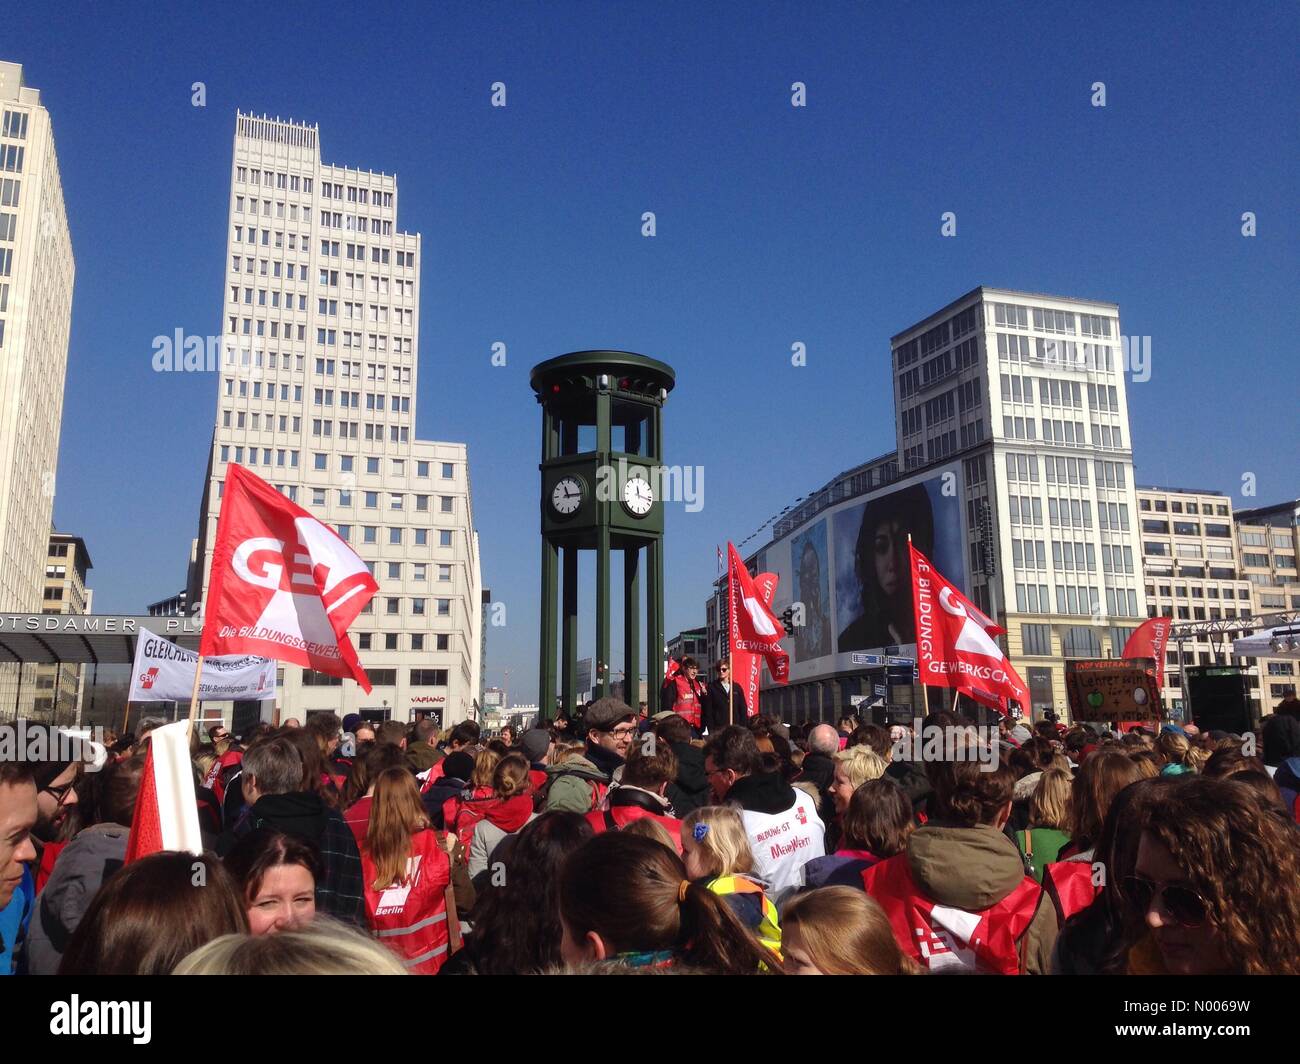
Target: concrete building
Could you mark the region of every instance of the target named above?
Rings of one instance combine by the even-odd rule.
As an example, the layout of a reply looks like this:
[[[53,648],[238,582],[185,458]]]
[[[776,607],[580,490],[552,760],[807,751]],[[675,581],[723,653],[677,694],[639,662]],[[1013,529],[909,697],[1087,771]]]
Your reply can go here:
[[[24,84],[21,65],[0,61],[0,355],[5,371],[0,377],[0,609],[36,611],[41,608],[59,446],[75,267],[50,116],[40,100],[40,91]]]
[[[1246,620],[1257,612],[1251,582],[1244,576],[1234,529],[1235,523],[1231,499],[1216,491],[1141,485],[1137,490],[1142,546],[1142,561],[1148,616],[1169,616],[1175,626],[1199,622]],[[1186,708],[1182,666],[1227,664],[1248,666],[1252,698],[1258,699],[1261,681],[1260,667],[1254,659],[1234,657],[1231,652],[1232,637],[1241,631],[1227,628],[1218,633],[1204,632],[1178,647],[1171,638],[1166,654],[1164,705],[1177,712]]]
[[[1116,304],[980,286],[895,335],[891,348],[897,450],[843,473],[774,521],[772,541],[746,559],[754,570],[779,574],[775,610],[803,602],[807,615],[792,644],[791,686],[770,691],[776,709],[791,719],[828,719],[850,706],[850,699],[887,686],[890,702],[921,704],[890,657],[906,659],[914,647],[909,595],[898,598],[899,581],[906,581],[906,532],[930,547],[932,561],[1008,631],[1004,641],[1012,661],[1028,685],[1035,720],[1048,710],[1067,716],[1063,659],[1115,655],[1146,614],[1124,371],[1128,357]],[[720,603],[707,604],[711,640],[718,641]],[[880,671],[875,677],[855,656]]]
[[[24,84],[22,65],[0,61],[0,361],[5,371],[0,376],[0,609],[36,612],[42,608],[60,436],[75,267],[50,116],[36,89]],[[21,716],[33,711],[33,667],[0,663],[0,705]]]
[[[42,614],[90,614],[93,593],[87,586],[86,577],[92,563],[83,538],[54,530],[49,533],[42,607]],[[72,725],[80,724],[85,675],[85,665],[65,664],[35,664],[35,689],[31,707],[33,720]]]
[[[445,726],[476,714],[480,697],[482,640],[480,566],[465,445],[416,439],[421,237],[397,229],[398,186],[394,175],[322,163],[317,127],[239,113],[236,119],[230,190],[216,418],[188,602],[201,603],[206,586],[227,465],[241,463],[339,532],[365,560],[382,589],[352,627],[353,640],[375,690],[368,697],[354,684],[286,664],[279,705],[281,718],[323,710],[399,720],[436,710]]]
[[[1300,500],[1289,500],[1278,504],[1238,511],[1236,530],[1243,577],[1251,583],[1255,613],[1262,616],[1281,613],[1300,615],[1300,575],[1297,571],[1297,559],[1300,555]],[[1296,690],[1299,665],[1294,658],[1261,658],[1259,663],[1261,708],[1266,713],[1289,692]]]

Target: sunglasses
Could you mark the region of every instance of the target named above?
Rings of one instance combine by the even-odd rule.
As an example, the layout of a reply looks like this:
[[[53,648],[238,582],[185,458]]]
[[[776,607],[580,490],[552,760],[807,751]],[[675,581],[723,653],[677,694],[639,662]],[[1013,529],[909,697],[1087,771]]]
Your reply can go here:
[[[1124,878],[1123,889],[1126,896],[1135,907],[1144,914],[1150,911],[1154,901],[1158,896],[1162,908],[1179,924],[1186,927],[1197,927],[1205,923],[1208,917],[1209,906],[1205,899],[1195,891],[1185,886],[1166,884],[1158,884],[1144,877],[1133,875]]]

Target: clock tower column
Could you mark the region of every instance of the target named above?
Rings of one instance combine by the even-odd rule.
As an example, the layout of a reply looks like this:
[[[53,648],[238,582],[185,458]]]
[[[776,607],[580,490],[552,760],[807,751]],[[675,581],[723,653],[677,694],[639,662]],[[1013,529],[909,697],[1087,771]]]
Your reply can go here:
[[[624,700],[634,707],[639,698],[639,643],[642,636],[641,587],[645,583],[644,628],[646,670],[652,690],[663,662],[663,588],[662,409],[675,383],[675,372],[664,363],[627,351],[582,351],[553,358],[534,367],[529,380],[542,409],[541,508],[542,547],[539,688],[539,709],[546,719],[555,717],[557,649],[560,653],[560,703],[569,715],[580,709],[587,692],[576,690],[579,637],[579,555],[584,550],[595,552],[596,589],[595,646],[592,679],[596,699],[611,693],[612,554],[621,555],[622,569]]]

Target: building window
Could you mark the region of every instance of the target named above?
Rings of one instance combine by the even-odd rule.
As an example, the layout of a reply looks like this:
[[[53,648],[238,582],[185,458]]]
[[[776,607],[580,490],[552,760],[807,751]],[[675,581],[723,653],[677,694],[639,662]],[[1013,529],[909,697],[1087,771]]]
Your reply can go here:
[[[1021,624],[1021,630],[1024,654],[1036,656],[1051,656],[1051,626],[1046,624]]]
[[[447,686],[448,669],[411,669],[410,674],[410,686]]]

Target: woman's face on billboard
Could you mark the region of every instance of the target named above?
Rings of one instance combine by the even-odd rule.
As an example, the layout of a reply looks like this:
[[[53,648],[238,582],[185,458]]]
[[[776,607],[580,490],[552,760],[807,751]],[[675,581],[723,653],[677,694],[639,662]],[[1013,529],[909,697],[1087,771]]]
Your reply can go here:
[[[874,546],[873,550],[876,579],[884,594],[889,597],[895,596],[898,592],[904,568],[904,555],[903,546],[906,542],[906,533],[897,520],[886,520],[880,522],[876,527],[873,540]]]

